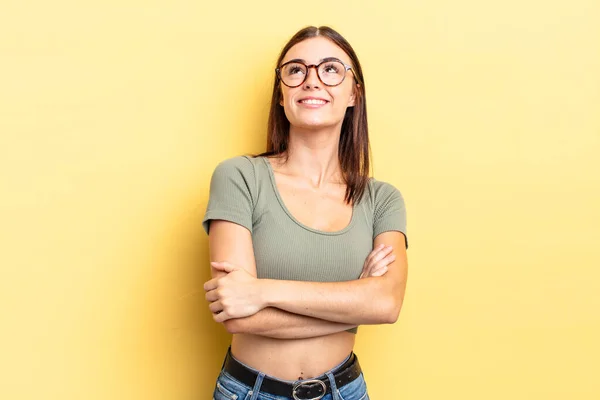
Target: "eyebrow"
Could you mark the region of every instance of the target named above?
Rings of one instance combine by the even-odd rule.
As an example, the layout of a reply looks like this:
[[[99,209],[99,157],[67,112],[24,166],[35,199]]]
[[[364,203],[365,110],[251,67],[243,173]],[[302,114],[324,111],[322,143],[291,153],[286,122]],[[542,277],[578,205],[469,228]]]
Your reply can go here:
[[[327,57],[320,60],[319,60],[318,64],[328,61],[342,61],[344,64],[345,62],[336,57]],[[298,59],[292,59],[281,64],[283,64],[291,62],[300,62],[305,64],[309,64],[305,61],[307,60],[296,58]]]

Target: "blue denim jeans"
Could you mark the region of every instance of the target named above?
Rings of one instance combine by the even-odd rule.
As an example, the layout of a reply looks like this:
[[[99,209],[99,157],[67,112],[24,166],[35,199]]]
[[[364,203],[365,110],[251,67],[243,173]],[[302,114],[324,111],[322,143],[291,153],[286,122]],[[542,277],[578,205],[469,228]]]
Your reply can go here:
[[[259,374],[253,387],[248,386],[231,377],[227,372],[223,371],[219,375],[213,395],[213,400],[293,400],[293,397],[284,397],[274,395],[260,391],[260,387],[263,380],[267,375],[246,365],[250,369]],[[328,379],[332,389],[332,393],[327,394],[320,400],[369,400],[366,384],[362,373],[356,379],[340,388],[337,388],[334,377],[332,372],[346,361],[347,359],[340,364],[324,374]],[[292,381],[283,381],[289,383],[295,383]],[[276,378],[269,376],[271,380]]]

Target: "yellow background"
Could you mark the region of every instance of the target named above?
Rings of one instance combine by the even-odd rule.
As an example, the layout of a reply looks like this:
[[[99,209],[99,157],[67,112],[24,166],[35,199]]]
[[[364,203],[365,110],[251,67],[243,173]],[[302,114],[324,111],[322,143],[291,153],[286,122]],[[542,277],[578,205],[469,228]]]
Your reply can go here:
[[[404,307],[396,325],[361,327],[356,350],[363,365],[372,399],[498,399],[600,399],[600,342],[600,3],[596,0],[548,1],[504,1],[300,2],[266,1],[213,2],[172,0],[38,1],[3,0],[0,10],[0,373],[0,399],[209,399],[229,337],[209,316],[201,285],[209,277],[207,239],[200,224],[207,202],[210,175],[217,162],[239,154],[262,151],[274,63],[280,48],[294,32],[308,24],[334,26],[353,44],[364,66],[376,178],[394,183],[405,196],[408,211],[409,277]]]

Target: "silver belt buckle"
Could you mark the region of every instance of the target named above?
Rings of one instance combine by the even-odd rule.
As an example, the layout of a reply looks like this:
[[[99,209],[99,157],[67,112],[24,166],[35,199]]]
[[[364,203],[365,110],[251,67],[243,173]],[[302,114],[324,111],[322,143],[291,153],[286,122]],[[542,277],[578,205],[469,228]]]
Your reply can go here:
[[[316,379],[312,379],[314,380],[309,380],[298,383],[294,385],[292,395],[295,400],[318,400],[324,397],[326,393],[327,387],[326,389],[326,385],[323,381]],[[322,387],[323,388],[323,392],[320,396],[308,399],[301,399],[297,397],[296,392],[297,389],[302,386],[310,384],[314,384],[315,383],[319,383]]]

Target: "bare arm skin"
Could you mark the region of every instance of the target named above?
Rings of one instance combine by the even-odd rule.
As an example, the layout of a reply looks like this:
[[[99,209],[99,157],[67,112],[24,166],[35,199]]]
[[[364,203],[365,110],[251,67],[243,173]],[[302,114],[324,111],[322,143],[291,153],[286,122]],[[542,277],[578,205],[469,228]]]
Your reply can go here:
[[[279,339],[301,339],[313,337],[323,336],[347,330],[355,327],[356,325],[338,323],[292,313],[275,308],[268,307],[248,317],[226,320],[224,324],[229,333],[247,333]]]
[[[229,333],[247,333],[283,339],[295,339],[321,336],[344,331],[356,326],[356,325],[333,322],[297,314],[274,308],[263,308],[251,316],[226,320],[222,322]],[[245,228],[232,222],[220,220],[214,220],[210,223],[209,245],[211,261],[226,260],[242,268],[252,276],[256,277],[256,267],[250,232]],[[211,274],[213,278],[219,278],[227,275],[227,273],[211,266]]]
[[[328,321],[351,325],[392,323],[397,320],[403,301],[407,275],[407,261],[404,235],[398,231],[383,232],[375,238],[375,248],[384,243],[392,247],[395,260],[388,262],[388,267],[383,276],[369,276],[363,279],[345,282],[305,282],[263,279],[256,279],[256,268],[252,257],[253,271],[249,273],[246,267],[240,267],[244,262],[242,252],[236,253],[236,261],[230,256],[227,262],[211,263],[213,267],[228,274],[205,283],[206,297],[211,303],[209,307],[216,321],[220,322],[252,316],[269,306],[293,313]],[[248,234],[249,245],[252,252],[250,233],[240,226]]]
[[[403,302],[407,278],[407,259],[404,236],[401,232],[391,231],[382,233],[375,238],[375,246],[384,243],[392,246],[395,260],[390,263],[385,275],[377,277],[371,276],[363,279],[345,282],[307,282],[260,280],[263,285],[264,299],[266,306],[278,308],[295,313],[342,323],[355,324],[371,324],[394,323],[398,318]]]

